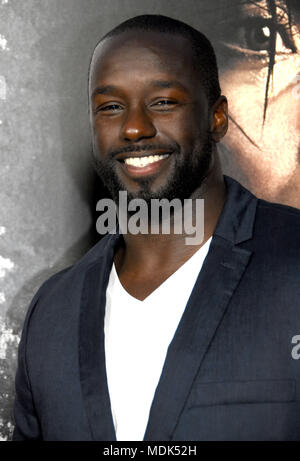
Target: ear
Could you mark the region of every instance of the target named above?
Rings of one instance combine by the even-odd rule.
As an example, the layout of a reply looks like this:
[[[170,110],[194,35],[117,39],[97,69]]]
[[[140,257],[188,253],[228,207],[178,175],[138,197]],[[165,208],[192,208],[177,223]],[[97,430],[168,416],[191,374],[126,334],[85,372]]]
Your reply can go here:
[[[211,129],[212,137],[215,142],[219,142],[225,135],[227,131],[228,127],[228,105],[227,98],[222,95],[218,99],[211,108]]]

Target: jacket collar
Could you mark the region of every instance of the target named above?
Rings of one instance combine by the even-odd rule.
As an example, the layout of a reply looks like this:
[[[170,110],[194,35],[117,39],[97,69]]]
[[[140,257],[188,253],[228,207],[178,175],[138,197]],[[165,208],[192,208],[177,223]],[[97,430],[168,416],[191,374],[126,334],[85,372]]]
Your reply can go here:
[[[232,178],[224,175],[225,182],[227,190],[227,199],[215,229],[214,234],[219,236],[235,244],[241,243],[251,238],[253,233],[253,229],[257,204],[257,198],[251,193]]]

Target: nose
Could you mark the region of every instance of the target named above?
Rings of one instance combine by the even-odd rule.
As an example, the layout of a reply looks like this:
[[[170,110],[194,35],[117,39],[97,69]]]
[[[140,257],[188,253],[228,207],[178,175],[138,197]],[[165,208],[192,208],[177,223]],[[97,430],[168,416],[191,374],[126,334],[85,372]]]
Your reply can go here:
[[[122,140],[133,141],[135,142],[145,138],[151,138],[155,136],[157,131],[152,121],[144,108],[140,107],[136,107],[134,108],[130,108],[127,113],[126,118],[122,126],[121,131],[121,136]]]

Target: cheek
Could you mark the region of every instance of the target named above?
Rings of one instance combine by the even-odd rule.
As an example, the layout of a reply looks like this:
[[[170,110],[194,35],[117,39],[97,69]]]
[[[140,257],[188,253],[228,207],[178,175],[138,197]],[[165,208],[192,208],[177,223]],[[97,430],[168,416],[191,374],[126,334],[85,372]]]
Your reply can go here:
[[[230,152],[229,162],[232,170],[226,173],[235,176],[233,172],[239,169],[247,176],[247,186],[252,189],[255,194],[272,201],[281,201],[280,191],[291,179],[295,174],[297,167],[300,138],[300,125],[299,121],[300,99],[295,98],[295,91],[294,72],[296,72],[296,60],[287,60],[274,68],[274,84],[271,83],[266,120],[263,127],[263,118],[266,78],[266,70],[262,72],[260,76],[250,82],[246,72],[242,70],[229,71],[222,75],[221,80],[222,92],[228,97],[229,105],[229,113],[241,129],[236,126],[232,120],[229,124],[229,130],[223,141]],[[286,67],[292,61],[291,72]]]
[[[263,127],[263,120],[265,93],[266,73],[262,74],[262,78],[250,83],[247,79],[243,80],[244,72],[227,72],[221,80],[223,94],[227,94],[229,102],[229,113],[233,120],[230,124],[228,133],[224,140],[225,144],[229,143],[236,149],[240,150],[242,156],[248,154],[241,151],[247,149],[250,144],[250,149],[254,148],[254,144],[258,145],[257,154],[262,162],[268,162],[277,162],[277,169],[280,168],[282,173],[292,168],[296,160],[299,145],[300,133],[299,113],[300,105],[300,99],[295,99],[295,83],[293,83],[293,74],[286,75],[286,63],[282,63],[282,67],[275,67],[274,84],[270,91],[268,99],[268,105],[265,122]],[[234,122],[238,124],[244,132],[238,129]]]
[[[275,64],[274,69],[274,79],[270,81],[270,86],[268,98],[268,108],[263,132],[262,129],[266,86],[268,71],[267,67],[263,67],[254,72],[253,66],[248,62],[239,63],[234,69],[221,73],[220,80],[223,94],[227,95],[229,103],[229,113],[251,139],[261,146],[271,144],[276,140],[278,143],[278,137],[289,137],[289,133],[296,131],[299,137],[300,126],[298,114],[299,110],[300,99],[296,99],[297,91],[297,78],[295,78],[300,70],[300,59],[298,55],[294,55]]]
[[[229,115],[241,126],[243,130],[248,132],[250,129],[253,134],[258,134],[262,121],[264,98],[264,85],[244,80],[244,72],[236,71],[225,72],[220,79],[222,93],[226,95],[228,100],[228,105]]]
[[[115,145],[117,140],[119,136],[119,126],[115,123],[95,120],[93,124],[93,134],[94,144],[99,152],[104,152]]]
[[[189,110],[178,111],[178,112],[168,116],[161,117],[156,123],[157,135],[177,142],[183,150],[192,148],[197,143],[203,139],[207,131],[207,119],[203,116],[203,112],[189,109]]]

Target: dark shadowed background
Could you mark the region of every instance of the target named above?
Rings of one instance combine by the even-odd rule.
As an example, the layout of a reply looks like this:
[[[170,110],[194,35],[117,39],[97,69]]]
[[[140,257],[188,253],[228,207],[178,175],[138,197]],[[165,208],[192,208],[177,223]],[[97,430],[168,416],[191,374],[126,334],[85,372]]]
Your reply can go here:
[[[0,265],[0,440],[9,440],[13,427],[12,412],[17,345],[28,304],[39,285],[53,273],[73,263],[97,241],[95,229],[95,204],[103,192],[92,170],[90,161],[91,149],[88,121],[87,92],[87,73],[92,50],[101,36],[121,21],[139,14],[164,14],[184,21],[206,33],[215,46],[220,67],[221,85],[224,94],[228,96],[231,121],[230,130],[220,149],[224,171],[237,179],[262,198],[300,207],[300,187],[299,152],[300,137],[299,106],[299,1],[183,0],[0,0],[0,142],[1,164]]]

